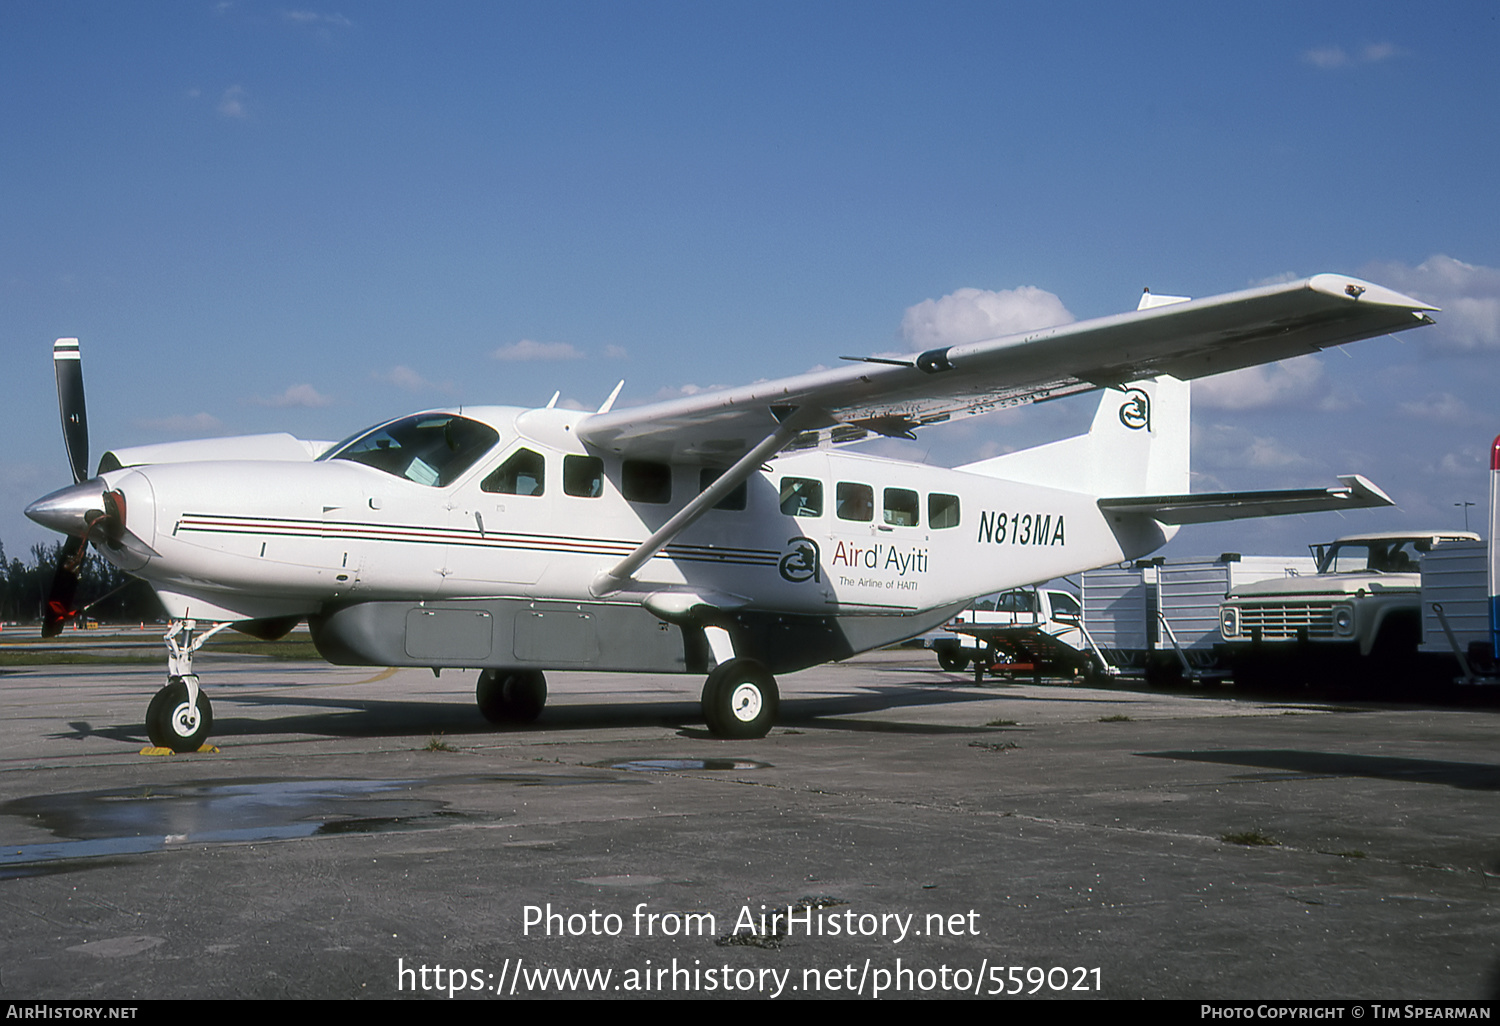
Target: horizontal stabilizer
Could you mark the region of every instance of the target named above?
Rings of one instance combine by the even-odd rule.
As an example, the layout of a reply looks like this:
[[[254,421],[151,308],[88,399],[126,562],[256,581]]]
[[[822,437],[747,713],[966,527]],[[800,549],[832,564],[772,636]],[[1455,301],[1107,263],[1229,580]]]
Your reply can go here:
[[[1211,493],[1164,496],[1147,496],[1099,499],[1098,506],[1107,514],[1144,515],[1168,525],[1198,524],[1252,518],[1395,505],[1386,494],[1361,475],[1339,476],[1342,487],[1335,488]]]

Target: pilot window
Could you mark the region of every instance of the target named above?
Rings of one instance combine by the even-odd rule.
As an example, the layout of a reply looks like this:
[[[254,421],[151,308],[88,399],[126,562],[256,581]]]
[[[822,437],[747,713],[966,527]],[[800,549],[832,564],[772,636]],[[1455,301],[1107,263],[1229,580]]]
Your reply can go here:
[[[802,478],[783,477],[780,486],[780,508],[783,515],[799,517],[818,517],[822,515],[823,507],[823,489],[820,481]]]
[[[888,488],[884,490],[884,523],[896,526],[914,526],[918,524],[919,504],[917,492],[908,489]]]
[[[541,496],[544,490],[545,464],[542,455],[523,447],[513,454],[481,482],[481,491],[492,493],[531,496]]]
[[[836,514],[839,519],[860,522],[869,522],[873,520],[873,489],[867,485],[840,481],[836,486]]]
[[[496,444],[499,434],[488,425],[462,417],[437,412],[412,416],[369,430],[318,458],[349,460],[426,486],[441,487],[448,485],[468,469]]]
[[[928,498],[928,526],[934,529],[949,528],[959,526],[960,518],[960,504],[957,496],[940,493],[931,493]]]
[[[622,491],[627,501],[663,504],[671,501],[671,465],[642,460],[624,460],[622,468]]]
[[[716,503],[713,509],[741,511],[746,509],[747,505],[748,481],[743,481]],[[699,489],[700,494],[716,481],[723,474],[722,470],[714,468],[704,468],[700,470]]]
[[[563,462],[563,491],[569,496],[593,498],[602,495],[604,475],[602,459],[598,457],[578,455],[566,455]]]

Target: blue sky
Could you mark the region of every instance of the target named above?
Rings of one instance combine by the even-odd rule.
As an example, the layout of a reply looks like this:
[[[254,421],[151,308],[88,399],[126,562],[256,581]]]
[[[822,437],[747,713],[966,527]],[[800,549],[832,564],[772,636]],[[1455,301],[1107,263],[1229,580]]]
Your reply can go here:
[[[567,402],[595,407],[623,377],[622,403],[800,372],[845,355],[904,349],[907,310],[930,300],[969,324],[976,310],[1094,317],[1133,308],[1141,288],[1196,297],[1329,270],[1361,275],[1443,305],[1439,326],[1195,388],[1194,455],[1199,490],[1321,485],[1358,471],[1389,490],[1401,509],[1186,530],[1166,553],[1300,552],[1305,543],[1352,530],[1462,525],[1461,500],[1482,524],[1500,364],[1500,72],[1496,6],[1477,3],[1176,4],[816,3],[144,3],[7,0],[0,12],[0,380],[7,443],[0,458],[0,537],[13,557],[49,535],[20,516],[25,503],[69,481],[55,406],[49,345],[60,334],[82,338],[94,459],[108,446],[276,430],[327,440],[412,409],[463,402],[540,405],[558,388]],[[951,465],[1084,429],[1093,403],[1083,398],[951,426],[885,450]]]

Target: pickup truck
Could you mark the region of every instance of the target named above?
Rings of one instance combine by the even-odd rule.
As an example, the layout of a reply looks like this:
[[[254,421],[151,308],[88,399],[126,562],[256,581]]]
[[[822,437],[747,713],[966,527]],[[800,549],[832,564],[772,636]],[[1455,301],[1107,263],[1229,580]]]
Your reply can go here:
[[[1055,669],[1071,671],[1074,666],[1087,664],[1080,621],[1082,610],[1078,599],[1068,591],[1030,587],[981,598],[946,624],[943,633],[929,636],[926,643],[937,655],[942,669],[960,673],[973,662],[982,670],[999,661],[1029,666],[1038,672]]]
[[[1478,541],[1472,532],[1419,531],[1352,535],[1311,547],[1318,566],[1315,574],[1253,582],[1231,590],[1220,606],[1220,630],[1236,682],[1249,685],[1300,684],[1315,682],[1367,682],[1373,691],[1399,682],[1412,671],[1421,635],[1421,558],[1441,542]]]

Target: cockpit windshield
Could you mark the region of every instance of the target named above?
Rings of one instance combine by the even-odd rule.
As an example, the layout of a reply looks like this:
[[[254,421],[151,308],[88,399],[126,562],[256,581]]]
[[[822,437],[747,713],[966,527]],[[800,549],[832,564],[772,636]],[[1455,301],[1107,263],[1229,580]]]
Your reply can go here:
[[[488,425],[453,414],[427,413],[412,416],[366,431],[335,447],[319,459],[343,459],[359,463],[426,486],[444,487],[468,469],[499,441],[498,433]]]

